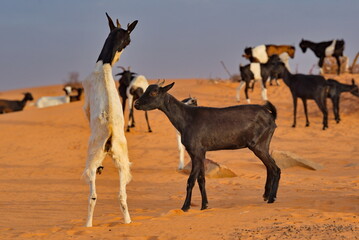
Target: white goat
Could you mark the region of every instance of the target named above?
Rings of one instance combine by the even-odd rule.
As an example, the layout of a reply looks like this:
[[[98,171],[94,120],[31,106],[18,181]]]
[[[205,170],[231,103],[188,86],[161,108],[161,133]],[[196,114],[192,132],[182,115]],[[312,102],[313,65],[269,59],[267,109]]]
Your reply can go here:
[[[41,108],[59,105],[67,103],[71,102],[70,101],[70,96],[69,96],[72,90],[71,86],[67,86],[62,89],[65,91],[65,95],[63,96],[48,96],[42,97],[37,100],[35,104],[36,107]]]
[[[177,139],[179,154],[179,162],[178,169],[181,170],[184,168],[184,156],[185,148],[182,143],[181,140],[181,136],[179,132],[177,131],[176,130],[177,134]],[[183,99],[182,102],[187,105],[192,106],[197,106],[197,100],[196,98],[188,97],[190,98]]]
[[[128,156],[127,142],[124,133],[124,120],[121,103],[119,97],[112,74],[112,66],[118,61],[123,50],[130,42],[130,34],[137,24],[137,20],[128,25],[127,30],[122,29],[118,21],[116,28],[111,18],[106,14],[111,32],[108,36],[98,59],[94,70],[88,78],[84,80],[83,85],[85,93],[85,101],[84,110],[90,123],[91,131],[88,148],[88,153],[86,167],[83,174],[89,182],[90,190],[88,210],[88,217],[86,223],[86,227],[91,227],[97,197],[95,181],[96,179],[96,173],[101,173],[103,167],[101,166],[106,154],[110,154],[115,164],[119,171],[120,183],[119,200],[125,223],[130,223],[131,219],[128,210],[127,202],[126,185],[131,181],[130,164]]]
[[[126,94],[128,99],[129,113],[130,111],[129,116],[127,129],[128,133],[130,131],[130,127],[134,127],[135,126],[134,113],[133,115],[134,109],[134,101],[141,97],[142,95],[146,90],[149,84],[145,76],[141,75],[138,75],[132,80],[126,90]],[[145,112],[145,116],[149,132],[152,132],[151,128],[149,124],[148,115],[146,110]]]

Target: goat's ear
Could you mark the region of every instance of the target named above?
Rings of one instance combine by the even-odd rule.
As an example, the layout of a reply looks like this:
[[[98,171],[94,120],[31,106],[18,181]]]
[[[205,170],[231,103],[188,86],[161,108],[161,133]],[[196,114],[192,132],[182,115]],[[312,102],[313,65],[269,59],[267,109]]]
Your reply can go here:
[[[115,26],[112,20],[108,14],[107,13],[106,11],[106,17],[107,15],[108,22],[110,29],[111,32],[115,27]]]
[[[168,91],[174,86],[175,82],[172,83],[161,88],[163,90],[161,91],[167,92]]]
[[[127,30],[130,34],[131,33],[137,24],[138,22],[138,20],[135,20],[135,21],[128,25]]]
[[[123,75],[123,72],[116,74],[115,76]]]

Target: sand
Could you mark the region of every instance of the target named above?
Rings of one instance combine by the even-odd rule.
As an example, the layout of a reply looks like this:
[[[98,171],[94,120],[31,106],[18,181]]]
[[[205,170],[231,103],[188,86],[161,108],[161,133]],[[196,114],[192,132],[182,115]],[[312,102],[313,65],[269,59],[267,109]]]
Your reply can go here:
[[[128,203],[133,223],[124,225],[117,198],[119,183],[117,171],[109,157],[104,160],[104,172],[97,179],[98,199],[94,217],[94,228],[84,228],[87,210],[88,185],[81,178],[85,163],[89,126],[82,110],[83,101],[41,109],[29,105],[21,112],[0,115],[0,239],[145,239],[149,240],[166,239],[359,239],[359,99],[347,93],[342,94],[341,111],[342,123],[335,123],[331,105],[329,101],[329,129],[322,131],[322,116],[314,102],[310,101],[308,107],[311,126],[306,128],[302,104],[299,100],[297,127],[292,129],[292,102],[289,90],[282,81],[282,86],[268,87],[268,97],[278,109],[277,127],[271,145],[271,150],[288,151],[324,167],[316,171],[298,167],[291,167],[283,169],[276,203],[268,204],[262,199],[266,174],[263,164],[247,149],[228,151],[208,152],[207,157],[230,168],[239,177],[207,179],[207,192],[209,200],[209,210],[199,211],[201,200],[197,184],[194,189],[191,209],[185,213],[180,210],[185,197],[187,176],[177,172],[178,156],[175,130],[164,114],[157,110],[148,112],[153,133],[148,133],[143,112],[135,111],[137,126],[126,134],[132,166],[133,181],[128,185]],[[166,83],[177,82],[170,93],[180,99],[190,96],[197,97],[199,105],[220,107],[235,105],[235,89],[239,83],[221,82],[215,83],[204,79],[168,80]],[[62,95],[62,86],[58,85],[0,92],[0,98],[13,99],[21,98],[21,92],[31,91],[35,99],[48,95]],[[262,104],[258,82],[254,91],[249,93],[253,103]],[[346,74],[340,77],[340,81],[349,83],[353,75]],[[242,92],[242,105],[246,101]],[[186,154],[186,162],[190,161]]]

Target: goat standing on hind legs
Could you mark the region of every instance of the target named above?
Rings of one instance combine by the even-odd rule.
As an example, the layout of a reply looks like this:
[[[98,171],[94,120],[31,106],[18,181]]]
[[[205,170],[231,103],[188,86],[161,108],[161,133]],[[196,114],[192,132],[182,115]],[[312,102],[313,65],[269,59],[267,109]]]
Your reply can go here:
[[[90,189],[88,212],[88,216],[86,226],[91,227],[97,198],[95,181],[96,179],[96,172],[101,172],[102,164],[106,154],[110,154],[115,164],[119,171],[120,183],[119,200],[125,223],[130,223],[131,221],[127,205],[126,185],[131,180],[130,165],[128,155],[127,142],[124,133],[124,120],[121,103],[119,97],[112,74],[112,65],[118,61],[123,50],[130,42],[130,34],[137,24],[137,20],[127,26],[127,30],[122,29],[118,21],[116,28],[111,18],[106,14],[110,29],[110,33],[107,38],[97,61],[94,71],[84,80],[83,84],[85,93],[85,101],[84,110],[90,123],[91,133],[88,149],[88,155],[84,175],[89,183]]]
[[[181,141],[191,158],[192,168],[187,184],[187,195],[182,210],[187,212],[190,207],[192,192],[196,179],[198,183],[202,198],[202,205],[201,209],[207,209],[208,203],[205,185],[205,170],[204,163],[206,152],[210,151],[248,148],[263,162],[267,169],[267,178],[265,186],[264,200],[273,203],[276,198],[281,171],[269,153],[269,145],[276,126],[275,122],[276,114],[276,109],[269,101],[264,105],[242,105],[223,108],[197,107],[188,106],[182,103],[169,94],[167,92],[173,87],[174,83],[163,87],[156,84],[150,85],[142,96],[135,102],[135,108],[141,110],[151,110],[158,109],[165,113],[171,122],[181,135]]]

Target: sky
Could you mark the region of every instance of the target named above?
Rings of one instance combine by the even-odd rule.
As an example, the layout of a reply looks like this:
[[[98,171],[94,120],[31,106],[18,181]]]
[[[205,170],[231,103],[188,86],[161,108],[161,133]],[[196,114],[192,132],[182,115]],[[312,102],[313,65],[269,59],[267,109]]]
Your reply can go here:
[[[303,54],[298,45],[302,38],[316,42],[342,39],[346,41],[345,53],[351,63],[359,49],[359,39],[358,20],[359,0],[270,0],[104,0],[0,0],[0,91],[46,85],[62,84],[68,79],[71,72],[78,72],[80,80],[84,79],[93,69],[109,30],[105,11],[114,19],[118,18],[123,27],[135,20],[140,21],[131,35],[131,44],[126,48],[114,70],[114,74],[120,72],[117,66],[131,66],[132,71],[145,75],[148,79],[201,78],[229,78],[219,61],[224,62],[231,74],[239,73],[238,65],[249,63],[241,56],[245,47],[252,47],[262,44],[284,44],[295,45],[297,51],[294,59],[290,61],[291,68],[301,73],[308,73],[310,68],[319,61],[310,50]]]

